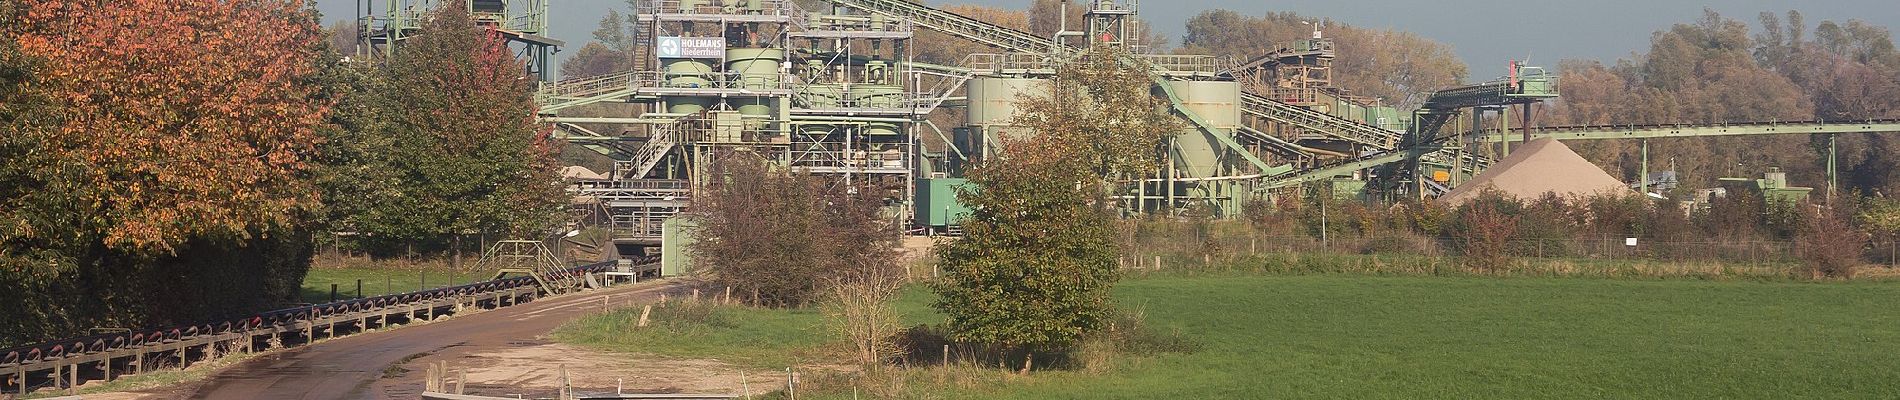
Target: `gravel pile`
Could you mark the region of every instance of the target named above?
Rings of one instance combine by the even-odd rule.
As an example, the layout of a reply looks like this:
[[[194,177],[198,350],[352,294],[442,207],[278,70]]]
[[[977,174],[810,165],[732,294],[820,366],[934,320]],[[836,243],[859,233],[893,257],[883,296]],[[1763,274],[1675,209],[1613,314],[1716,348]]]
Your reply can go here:
[[[1535,199],[1546,193],[1555,193],[1560,196],[1574,198],[1605,194],[1634,195],[1635,191],[1619,180],[1583,158],[1557,140],[1542,137],[1512,149],[1512,153],[1481,173],[1470,181],[1461,184],[1438,199],[1443,204],[1456,206],[1475,198],[1487,186],[1520,199]]]

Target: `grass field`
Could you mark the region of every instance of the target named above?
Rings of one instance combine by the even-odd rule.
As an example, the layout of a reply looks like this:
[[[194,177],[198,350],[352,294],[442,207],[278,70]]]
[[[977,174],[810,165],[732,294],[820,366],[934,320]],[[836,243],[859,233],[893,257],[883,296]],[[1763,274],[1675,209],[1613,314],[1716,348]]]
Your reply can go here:
[[[473,273],[466,271],[457,272],[452,276],[448,268],[435,266],[427,267],[399,268],[388,266],[353,266],[347,267],[313,268],[308,271],[302,283],[302,300],[308,303],[321,303],[329,301],[332,283],[336,285],[338,299],[347,299],[356,297],[357,281],[362,280],[362,296],[369,297],[390,293],[400,293],[432,288],[483,281],[493,277],[493,272]]]
[[[1148,277],[1121,282],[1114,294],[1123,307],[1145,310],[1150,327],[1181,332],[1201,346],[1195,352],[1127,357],[1105,372],[1047,371],[1026,379],[993,379],[984,384],[947,386],[916,378],[907,392],[945,398],[1726,398],[1897,398],[1900,392],[1900,312],[1894,312],[1900,284],[1546,278],[1323,276]],[[620,350],[672,356],[738,358],[740,363],[770,368],[802,361],[824,345],[821,314],[810,311],[745,310],[672,341],[661,335],[632,334],[576,336],[572,332],[598,330],[614,324],[611,315],[577,322],[563,339]],[[911,322],[931,322],[927,292],[912,290],[900,305]],[[629,337],[647,337],[645,343],[603,341]]]

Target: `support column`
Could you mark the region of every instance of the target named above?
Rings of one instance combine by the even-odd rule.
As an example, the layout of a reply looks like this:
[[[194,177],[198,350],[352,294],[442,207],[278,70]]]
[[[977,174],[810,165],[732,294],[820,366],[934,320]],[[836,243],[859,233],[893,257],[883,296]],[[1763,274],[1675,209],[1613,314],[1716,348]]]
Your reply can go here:
[[[1532,137],[1531,133],[1532,119],[1532,107],[1537,103],[1526,103],[1522,105],[1522,118],[1520,124],[1523,132],[1522,137],[1524,142],[1528,143]]]
[[[1174,137],[1168,138],[1167,156],[1168,162],[1166,168],[1165,195],[1164,206],[1157,209],[1172,215],[1174,204],[1173,202],[1175,194],[1175,169],[1176,165],[1175,161],[1176,145]]]
[[[1463,135],[1455,135],[1452,140],[1453,146],[1455,146],[1454,158],[1452,163],[1453,167],[1449,175],[1447,187],[1455,188],[1461,181],[1461,175],[1466,167],[1465,159],[1466,151],[1464,137]],[[1476,167],[1475,163],[1469,166],[1475,171]]]
[[[1831,205],[1837,191],[1838,179],[1838,175],[1837,171],[1838,165],[1838,161],[1836,141],[1838,134],[1828,134],[1828,149],[1827,170],[1828,185],[1827,200]]]
[[[1506,105],[1499,109],[1498,108],[1500,137],[1508,137],[1508,131],[1511,126],[1509,118],[1511,113],[1511,109],[1509,105]],[[1508,156],[1508,147],[1505,155]],[[1528,140],[1524,143],[1527,144]]]
[[[1471,109],[1470,136],[1476,138],[1482,138],[1482,125],[1481,127],[1483,108],[1479,107],[1475,107]],[[1510,146],[1508,138],[1499,142],[1501,146],[1503,155],[1508,155]]]
[[[1641,153],[1640,169],[1638,187],[1639,193],[1645,196],[1649,193],[1648,188],[1649,181],[1648,148],[1647,139],[1641,139]]]

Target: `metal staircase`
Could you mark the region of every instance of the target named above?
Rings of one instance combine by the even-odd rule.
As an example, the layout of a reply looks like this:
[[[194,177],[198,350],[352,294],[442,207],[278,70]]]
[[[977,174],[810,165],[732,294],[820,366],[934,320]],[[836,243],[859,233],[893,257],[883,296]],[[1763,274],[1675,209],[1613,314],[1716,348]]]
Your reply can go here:
[[[620,172],[619,178],[644,178],[653,170],[678,143],[681,136],[689,124],[699,116],[685,116],[670,124],[658,126],[651,134],[643,146],[633,154],[628,163],[629,170]]]
[[[529,240],[504,240],[495,243],[489,247],[475,267],[479,270],[493,269],[497,271],[493,279],[498,280],[513,274],[527,275],[532,277],[543,291],[550,294],[560,294],[581,288],[583,276],[567,271],[560,259],[541,242]]]

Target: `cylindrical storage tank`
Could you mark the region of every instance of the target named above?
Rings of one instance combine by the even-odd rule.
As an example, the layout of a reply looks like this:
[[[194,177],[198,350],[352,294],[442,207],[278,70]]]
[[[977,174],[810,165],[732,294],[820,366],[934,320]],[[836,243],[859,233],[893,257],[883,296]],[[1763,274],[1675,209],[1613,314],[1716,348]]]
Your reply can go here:
[[[748,116],[757,116],[768,117],[772,116],[774,111],[770,99],[761,97],[745,97],[743,98],[733,98],[728,101],[741,115]]]
[[[713,72],[712,66],[704,61],[695,59],[669,59],[664,62],[663,68],[667,86],[671,87],[692,88],[712,87],[711,82],[708,78]]]
[[[1239,83],[1228,81],[1174,81],[1170,83],[1186,108],[1218,128],[1235,129],[1241,125],[1241,89]]]
[[[891,85],[858,85],[851,88],[851,95],[854,101],[855,107],[868,108],[898,108],[903,106],[903,87]]]
[[[806,108],[837,108],[842,106],[842,100],[846,94],[842,85],[838,84],[813,84],[804,86],[797,96]]]
[[[890,123],[871,123],[864,126],[862,133],[867,136],[892,136],[901,134],[898,125]]]
[[[1177,81],[1169,83],[1185,108],[1199,117],[1215,129],[1215,134],[1231,136],[1233,131],[1241,125],[1241,104],[1240,85],[1236,82],[1204,81]],[[1178,174],[1190,178],[1206,178],[1218,176],[1221,170],[1222,155],[1227,152],[1218,144],[1219,140],[1196,126],[1176,135],[1174,142],[1176,149],[1172,154]]]
[[[1016,78],[996,78],[984,77],[971,80],[968,84],[968,104],[967,121],[969,125],[1006,125],[1011,122],[1018,108],[1019,96],[1026,94],[1035,95],[1046,93],[1048,89],[1043,79]]]
[[[874,168],[900,168],[905,166],[901,145],[889,138],[898,137],[902,132],[897,124],[887,123],[871,123],[863,126],[859,133],[868,139],[875,141],[880,140],[871,138],[883,137],[884,144],[870,148],[864,155],[865,161],[863,165]]]
[[[708,78],[713,72],[712,66],[703,60],[691,59],[668,59],[662,65],[666,86],[680,88],[698,88],[711,87],[712,83]],[[698,113],[708,107],[716,100],[712,98],[687,96],[667,96],[663,99],[668,105],[668,112],[682,114]]]
[[[667,112],[677,114],[691,114],[698,113],[706,109],[717,100],[715,98],[707,97],[685,96],[664,96],[663,98],[667,105]]]
[[[773,89],[778,88],[781,78],[779,69],[785,58],[785,50],[773,48],[734,48],[726,50],[727,72],[734,72],[739,74],[738,87],[749,89]]]
[[[797,125],[795,129],[802,135],[814,138],[824,138],[830,134],[835,128],[833,125],[807,125]]]

